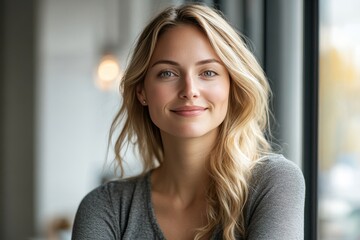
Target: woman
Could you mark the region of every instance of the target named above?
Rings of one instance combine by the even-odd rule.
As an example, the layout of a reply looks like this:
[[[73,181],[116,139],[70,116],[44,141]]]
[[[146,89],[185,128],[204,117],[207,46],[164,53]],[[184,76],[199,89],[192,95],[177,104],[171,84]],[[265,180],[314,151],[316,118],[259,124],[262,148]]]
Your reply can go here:
[[[144,174],[130,179],[110,182],[92,191],[81,203],[76,216],[73,232],[73,239],[269,239],[303,239],[304,180],[301,171],[293,164],[279,155],[273,154],[264,134],[267,130],[269,87],[262,70],[233,28],[214,10],[203,5],[190,4],[166,9],[161,13],[144,29],[137,42],[130,62],[122,80],[123,104],[113,123],[111,134],[121,125],[122,128],[115,145],[116,158],[122,171],[123,158],[120,151],[130,142],[135,143],[144,163]]]

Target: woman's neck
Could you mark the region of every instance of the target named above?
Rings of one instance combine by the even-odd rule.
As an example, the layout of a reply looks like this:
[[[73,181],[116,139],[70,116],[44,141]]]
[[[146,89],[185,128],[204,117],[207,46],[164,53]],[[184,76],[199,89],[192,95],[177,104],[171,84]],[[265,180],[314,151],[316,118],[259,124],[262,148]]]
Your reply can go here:
[[[206,135],[198,138],[177,138],[162,132],[162,137],[164,149],[164,161],[159,168],[153,172],[152,181],[153,189],[158,192],[161,192],[177,196],[183,201],[185,205],[198,198],[204,198],[206,194],[206,189],[208,185],[208,176],[206,168],[210,153],[216,141],[218,133],[216,129]]]

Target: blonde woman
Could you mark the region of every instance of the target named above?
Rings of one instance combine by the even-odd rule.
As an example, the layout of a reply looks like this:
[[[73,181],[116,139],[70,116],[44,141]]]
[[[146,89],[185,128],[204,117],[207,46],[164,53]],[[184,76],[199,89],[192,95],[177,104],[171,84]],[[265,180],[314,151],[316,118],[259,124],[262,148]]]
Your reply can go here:
[[[273,154],[264,134],[267,130],[268,114],[269,86],[261,68],[234,29],[213,9],[195,3],[165,9],[144,29],[138,40],[121,84],[123,96],[123,104],[113,123],[111,131],[113,135],[118,127],[122,129],[116,139],[115,151],[120,170],[124,160],[121,151],[130,142],[136,144],[144,164],[144,173],[137,177],[110,182],[96,189],[86,196],[78,209],[73,230],[73,239],[163,239],[176,240],[199,239],[287,239],[303,239],[304,180],[301,171],[292,163],[280,155]]]

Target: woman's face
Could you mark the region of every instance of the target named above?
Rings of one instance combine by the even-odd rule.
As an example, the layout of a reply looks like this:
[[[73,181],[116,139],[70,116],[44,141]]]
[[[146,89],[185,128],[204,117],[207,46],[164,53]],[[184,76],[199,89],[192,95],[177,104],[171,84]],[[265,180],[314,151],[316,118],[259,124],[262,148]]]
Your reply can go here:
[[[227,70],[213,49],[205,34],[192,25],[181,25],[169,29],[164,33],[159,38],[152,56],[150,62],[143,86],[138,88],[138,97],[141,102],[146,101],[152,121],[159,128],[161,132],[177,137],[188,138],[200,137],[215,131],[223,121],[227,113],[230,83],[229,74]]]

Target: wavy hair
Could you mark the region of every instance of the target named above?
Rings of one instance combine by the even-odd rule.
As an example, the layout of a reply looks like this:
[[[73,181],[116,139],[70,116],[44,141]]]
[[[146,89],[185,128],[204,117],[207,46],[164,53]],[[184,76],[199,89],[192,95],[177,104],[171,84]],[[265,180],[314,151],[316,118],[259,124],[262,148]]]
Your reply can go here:
[[[136,91],[138,85],[143,84],[150,60],[159,36],[170,28],[182,24],[189,24],[197,26],[206,35],[215,51],[229,72],[230,78],[230,91],[228,111],[224,121],[220,126],[218,143],[211,152],[208,164],[208,171],[210,178],[210,184],[207,194],[207,225],[198,230],[195,239],[201,239],[216,230],[217,226],[221,226],[224,239],[234,239],[238,236],[246,236],[244,209],[248,194],[248,184],[253,166],[271,153],[271,148],[265,136],[268,131],[269,110],[268,105],[270,94],[269,85],[261,68],[253,55],[237,32],[224,18],[221,13],[209,7],[198,4],[186,4],[180,6],[170,7],[164,10],[147,25],[139,37],[134,48],[127,68],[123,76],[120,87],[123,97],[123,103],[112,124],[110,131],[109,143],[119,126],[121,130],[116,138],[115,147],[115,156],[122,175],[124,157],[120,150],[132,143],[136,145],[143,163],[144,173],[163,163],[163,148],[160,131],[152,122],[147,108],[142,105],[137,98]]]

